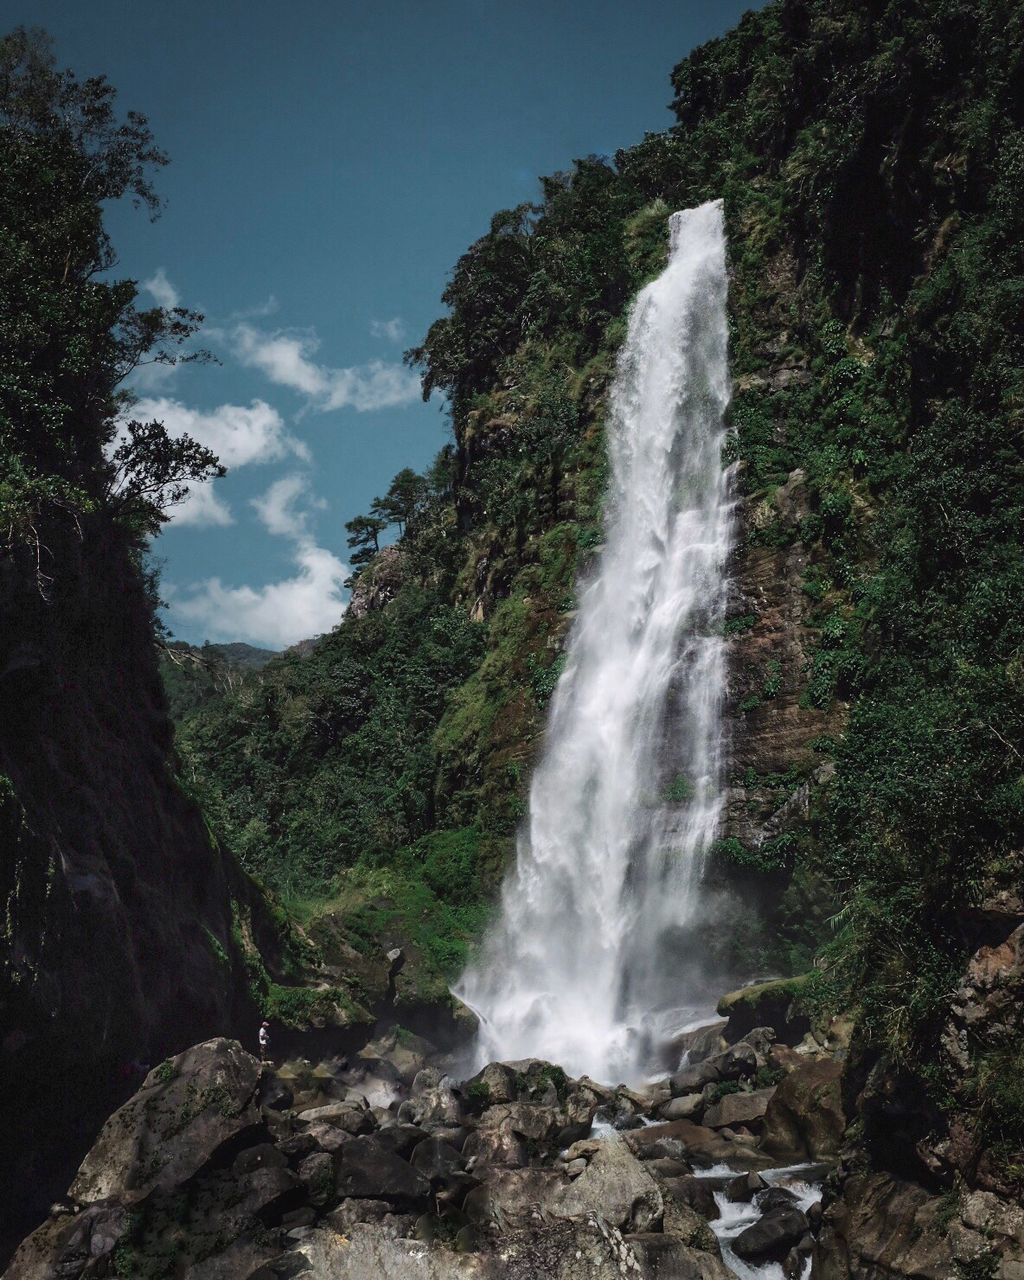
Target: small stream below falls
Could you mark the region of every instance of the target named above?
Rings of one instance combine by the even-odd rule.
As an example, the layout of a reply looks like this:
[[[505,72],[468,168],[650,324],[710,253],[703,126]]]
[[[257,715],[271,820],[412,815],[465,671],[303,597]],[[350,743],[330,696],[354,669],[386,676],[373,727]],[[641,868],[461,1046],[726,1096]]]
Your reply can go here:
[[[731,1244],[743,1230],[757,1222],[761,1215],[758,1202],[765,1192],[757,1193],[751,1201],[735,1203],[729,1200],[724,1191],[716,1191],[714,1195],[720,1216],[709,1223],[721,1246],[723,1261],[742,1280],[786,1280],[781,1263],[774,1262],[756,1265],[740,1260],[732,1251]],[[795,1206],[805,1213],[821,1199],[820,1166],[798,1165],[760,1171],[762,1177],[771,1187],[781,1187],[796,1196]],[[695,1177],[736,1177],[739,1173],[724,1163],[702,1170],[694,1170]],[[809,1256],[804,1263],[801,1280],[808,1280],[812,1261]]]

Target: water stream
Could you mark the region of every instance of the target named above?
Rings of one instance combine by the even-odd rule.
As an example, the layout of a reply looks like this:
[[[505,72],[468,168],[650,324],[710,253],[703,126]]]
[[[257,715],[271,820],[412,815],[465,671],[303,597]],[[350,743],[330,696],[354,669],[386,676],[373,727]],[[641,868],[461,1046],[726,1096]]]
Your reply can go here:
[[[478,1061],[540,1057],[604,1081],[635,1080],[658,1067],[659,1050],[675,1029],[694,1021],[712,1001],[701,962],[701,871],[719,822],[722,800],[725,566],[732,534],[732,502],[722,451],[728,395],[725,237],[721,201],[671,215],[669,264],[634,302],[611,396],[607,434],[612,474],[603,547],[595,573],[581,588],[578,613],[568,642],[566,666],[553,697],[545,749],[532,781],[528,817],[519,836],[516,866],[504,885],[499,921],[455,991],[480,1017]]]

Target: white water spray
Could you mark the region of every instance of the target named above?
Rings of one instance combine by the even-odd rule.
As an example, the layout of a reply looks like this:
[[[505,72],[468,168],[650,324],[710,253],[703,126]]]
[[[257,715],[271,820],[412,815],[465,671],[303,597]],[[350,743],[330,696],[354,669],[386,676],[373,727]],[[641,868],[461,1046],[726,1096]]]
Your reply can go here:
[[[604,547],[596,576],[585,588],[568,646],[567,664],[553,698],[545,752],[531,783],[529,817],[519,837],[517,864],[503,890],[500,921],[455,991],[480,1017],[478,1059],[482,1062],[536,1056],[605,1081],[635,1080],[649,1070],[666,1035],[699,1012],[693,927],[699,922],[701,868],[721,815],[724,575],[732,526],[729,486],[721,456],[728,394],[725,240],[721,201],[672,215],[668,267],[635,299],[611,397],[608,438],[613,473]]]

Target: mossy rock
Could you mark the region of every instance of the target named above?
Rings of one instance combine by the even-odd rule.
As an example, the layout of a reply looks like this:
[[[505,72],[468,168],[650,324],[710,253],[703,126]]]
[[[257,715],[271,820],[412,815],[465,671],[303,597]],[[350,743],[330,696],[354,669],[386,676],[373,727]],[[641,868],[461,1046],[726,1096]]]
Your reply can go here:
[[[803,974],[795,977],[762,982],[738,989],[723,996],[718,1003],[717,1011],[720,1016],[729,1018],[723,1034],[728,1043],[735,1043],[755,1028],[767,1026],[773,1028],[779,1040],[789,1044],[797,1044],[811,1028],[810,1018],[800,1005],[800,997],[808,987],[812,974]]]

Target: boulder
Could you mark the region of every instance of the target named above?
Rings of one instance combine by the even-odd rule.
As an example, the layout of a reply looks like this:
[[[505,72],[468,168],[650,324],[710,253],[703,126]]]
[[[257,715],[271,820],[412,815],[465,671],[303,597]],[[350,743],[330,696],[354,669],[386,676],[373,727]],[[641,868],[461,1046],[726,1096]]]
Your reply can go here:
[[[429,1136],[426,1131],[414,1125],[401,1123],[392,1125],[378,1131],[373,1135],[376,1145],[381,1148],[387,1150],[403,1159],[408,1159],[415,1147]]]
[[[702,1124],[710,1128],[720,1128],[726,1126],[744,1125],[750,1128],[759,1128],[775,1090],[775,1087],[746,1092],[740,1092],[724,1095],[716,1104],[705,1111]]]
[[[428,1202],[431,1182],[410,1165],[378,1142],[375,1136],[353,1138],[342,1147],[337,1158],[335,1180],[336,1194],[341,1198],[381,1199],[400,1207],[422,1207]]]
[[[715,1198],[715,1191],[722,1188],[716,1184],[725,1184],[729,1179],[701,1178],[690,1175],[665,1180],[661,1185],[666,1206],[670,1200],[694,1211],[705,1221],[714,1221],[720,1217],[720,1211]]]
[[[413,1150],[409,1159],[411,1166],[434,1184],[443,1182],[454,1174],[462,1171],[463,1161],[459,1152],[448,1143],[435,1137],[431,1137],[418,1144]]]
[[[302,1124],[329,1123],[353,1135],[361,1135],[371,1132],[375,1126],[374,1119],[369,1111],[349,1101],[339,1101],[304,1110],[295,1118]]]
[[[529,1153],[524,1139],[512,1130],[507,1121],[496,1127],[481,1128],[468,1136],[461,1152],[469,1168],[484,1166],[525,1167],[529,1162]]]
[[[732,1249],[738,1258],[745,1262],[760,1263],[772,1261],[782,1262],[791,1249],[797,1245],[809,1231],[809,1224],[805,1215],[795,1206],[788,1205],[771,1209],[758,1220],[740,1233],[732,1242]]]
[[[601,1214],[609,1223],[622,1230],[647,1231],[660,1221],[663,1211],[663,1200],[658,1184],[623,1141],[609,1139],[601,1144],[591,1157],[586,1170],[572,1181],[555,1192],[546,1206],[555,1217],[576,1217],[591,1213]]]
[[[298,1169],[298,1177],[306,1188],[310,1200],[313,1204],[322,1206],[328,1202],[334,1189],[335,1176],[334,1162],[330,1154],[323,1152],[315,1152],[305,1157]]]
[[[21,1243],[4,1275],[11,1280],[76,1280],[88,1266],[95,1273],[106,1265],[123,1238],[127,1235],[131,1222],[129,1210],[122,1206],[98,1203],[73,1216],[68,1214],[52,1217]]]
[[[562,1128],[561,1120],[557,1110],[548,1106],[525,1103],[512,1103],[490,1107],[481,1114],[478,1121],[479,1129],[486,1129],[506,1127],[514,1133],[534,1142],[540,1142],[554,1137]]]
[[[478,1111],[496,1104],[509,1103],[517,1099],[515,1076],[512,1070],[504,1064],[495,1062],[489,1064],[463,1084],[461,1090],[469,1106]]]
[[[675,1097],[659,1106],[657,1112],[659,1118],[668,1121],[697,1118],[703,1110],[704,1104],[702,1093],[692,1093]]]
[[[763,1120],[762,1148],[780,1162],[793,1163],[803,1160],[827,1159],[838,1155],[846,1125],[841,1093],[842,1063],[829,1057],[807,1060],[786,1076],[776,1089],[768,1104]]]
[[[399,1113],[401,1120],[422,1126],[458,1126],[463,1122],[463,1108],[461,1102],[447,1077],[434,1084],[425,1085],[422,1079],[430,1073],[437,1075],[428,1067],[418,1074],[413,1086],[413,1096],[402,1103]]]
[[[113,1199],[129,1206],[147,1197],[155,1188],[169,1189],[182,1184],[204,1166],[223,1143],[259,1121],[260,1064],[235,1041],[219,1038],[196,1045],[150,1071],[138,1092],[108,1119],[74,1179],[69,1193],[79,1204]]]
[[[644,1161],[644,1167],[656,1177],[660,1179],[683,1177],[692,1175],[692,1169],[686,1164],[678,1160],[667,1157],[660,1157]]]
[[[691,1247],[720,1256],[720,1246],[718,1240],[707,1219],[691,1206],[667,1193],[664,1197],[664,1210],[662,1229],[665,1234],[676,1238]]]
[[[411,1214],[396,1214],[394,1205],[386,1201],[354,1198],[344,1200],[336,1209],[325,1215],[324,1222],[341,1235],[348,1235],[357,1223],[373,1223],[380,1224],[385,1235],[398,1235],[411,1230],[414,1219]]]
[[[722,1052],[691,1066],[683,1067],[671,1077],[669,1083],[673,1098],[700,1092],[709,1084],[722,1081],[735,1081],[754,1074],[758,1066],[757,1053],[754,1046],[741,1041]]]
[[[929,1280],[942,1280],[958,1274],[949,1233],[941,1224],[942,1198],[931,1195],[922,1187],[882,1173],[853,1174],[844,1181],[840,1197],[828,1206],[814,1252],[813,1274],[821,1280],[846,1280],[852,1276],[911,1276]]]

